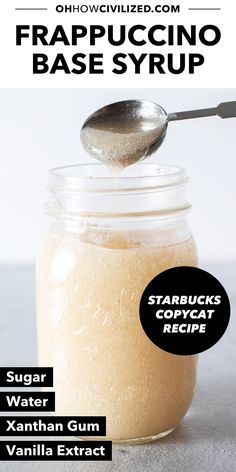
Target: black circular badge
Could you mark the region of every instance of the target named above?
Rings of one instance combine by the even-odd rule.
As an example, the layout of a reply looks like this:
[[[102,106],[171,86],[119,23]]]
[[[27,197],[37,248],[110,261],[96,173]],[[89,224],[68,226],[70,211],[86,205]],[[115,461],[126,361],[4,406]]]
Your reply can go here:
[[[160,348],[170,353],[180,355],[191,355],[203,352],[217,343],[224,333],[229,322],[230,314],[230,305],[228,296],[225,290],[221,284],[213,275],[199,268],[185,266],[181,266],[164,271],[155,277],[146,287],[141,298],[140,305],[140,318],[142,326],[146,334],[153,343]]]

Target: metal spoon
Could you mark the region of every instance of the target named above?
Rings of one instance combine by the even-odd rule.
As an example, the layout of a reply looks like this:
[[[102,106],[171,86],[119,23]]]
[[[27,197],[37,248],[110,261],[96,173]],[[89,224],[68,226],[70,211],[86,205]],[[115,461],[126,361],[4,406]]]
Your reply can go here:
[[[153,154],[160,146],[164,140],[169,122],[174,121],[219,115],[217,116],[224,118],[236,117],[236,101],[222,103],[215,108],[204,109],[172,113],[168,114],[161,106],[153,102],[137,100],[129,100],[111,104],[100,109],[91,115],[85,122],[81,131],[81,140],[88,153],[99,160],[117,167],[124,167]]]

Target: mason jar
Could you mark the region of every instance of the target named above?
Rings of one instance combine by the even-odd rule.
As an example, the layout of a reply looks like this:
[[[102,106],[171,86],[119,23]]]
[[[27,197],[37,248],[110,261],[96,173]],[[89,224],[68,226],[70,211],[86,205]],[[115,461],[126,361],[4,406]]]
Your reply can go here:
[[[48,230],[43,242],[37,265],[37,300],[39,365],[54,367],[54,384],[56,395],[56,415],[90,416],[103,415],[107,418],[107,438],[117,442],[138,443],[154,440],[174,430],[189,408],[195,390],[196,356],[173,355],[160,349],[149,340],[142,328],[139,315],[139,302],[145,287],[158,273],[175,266],[197,266],[196,246],[187,221],[190,206],[186,197],[187,176],[185,170],[177,167],[142,163],[126,169],[120,176],[111,176],[103,164],[86,164],[53,169],[49,175],[49,199],[46,209],[49,219]]]

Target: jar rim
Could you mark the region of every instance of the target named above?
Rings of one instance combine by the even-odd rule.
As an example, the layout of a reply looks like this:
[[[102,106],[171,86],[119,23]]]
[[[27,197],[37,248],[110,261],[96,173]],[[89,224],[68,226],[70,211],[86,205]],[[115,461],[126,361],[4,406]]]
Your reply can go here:
[[[52,169],[49,173],[49,183],[48,187],[50,196],[46,209],[48,214],[57,217],[75,219],[82,218],[110,218],[125,219],[130,218],[135,219],[145,215],[151,218],[159,216],[172,216],[185,213],[190,206],[186,198],[186,184],[188,180],[186,172],[182,167],[170,165],[139,163],[126,169],[120,176],[112,176],[104,164],[95,163],[91,164],[86,163]]]
[[[72,165],[53,168],[49,172],[49,189],[56,189],[62,191],[117,191],[122,190],[127,191],[144,190],[150,188],[162,189],[171,186],[186,183],[188,179],[185,169],[176,165],[157,164],[140,162],[125,169],[120,176],[110,174],[106,166],[100,163],[83,163]]]

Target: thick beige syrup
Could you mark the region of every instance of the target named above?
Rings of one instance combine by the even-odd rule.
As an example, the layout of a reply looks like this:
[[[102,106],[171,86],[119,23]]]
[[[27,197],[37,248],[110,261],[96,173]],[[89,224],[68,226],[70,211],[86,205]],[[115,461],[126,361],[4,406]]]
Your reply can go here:
[[[160,116],[160,121],[144,120],[140,120],[140,123],[135,122],[135,127],[132,122],[127,122],[121,117],[119,121],[117,117],[114,121],[105,121],[96,123],[92,126],[83,128],[81,132],[81,141],[86,151],[92,156],[106,164],[113,174],[119,174],[122,169],[135,163],[144,158],[148,152],[150,147],[150,143],[155,142],[162,136],[165,125],[164,117]]]
[[[102,233],[88,234],[77,240],[51,233],[45,241],[37,269],[37,292],[39,331],[39,356],[40,366],[54,366],[56,401],[56,415],[105,415],[107,419],[107,437],[117,440],[151,437],[175,428],[186,412],[191,402],[195,386],[196,356],[175,356],[161,350],[148,339],[141,326],[139,318],[139,303],[143,290],[153,277],[167,268],[182,265],[196,265],[196,249],[192,238],[174,245],[172,231],[170,239],[166,234],[162,245],[156,243],[155,232],[148,231],[137,237],[114,233]]]

